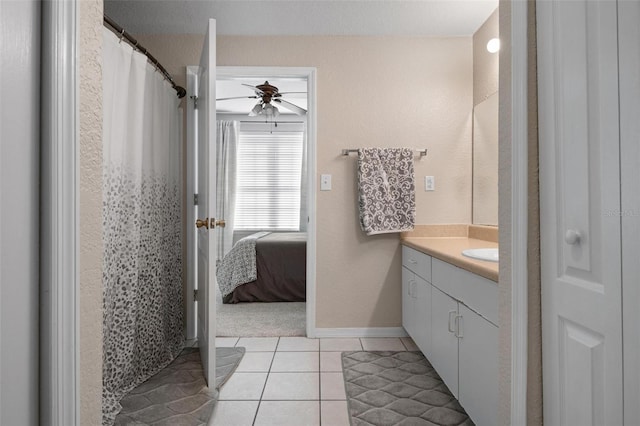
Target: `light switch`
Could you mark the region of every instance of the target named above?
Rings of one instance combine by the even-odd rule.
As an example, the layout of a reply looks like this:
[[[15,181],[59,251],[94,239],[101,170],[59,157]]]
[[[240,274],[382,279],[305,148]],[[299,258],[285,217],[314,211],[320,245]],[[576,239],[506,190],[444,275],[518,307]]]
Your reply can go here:
[[[322,174],[321,177],[321,185],[320,190],[323,191],[328,191],[332,189],[332,186],[331,181],[332,175],[328,174]]]
[[[434,176],[425,176],[425,191],[434,191],[435,189],[435,181]]]

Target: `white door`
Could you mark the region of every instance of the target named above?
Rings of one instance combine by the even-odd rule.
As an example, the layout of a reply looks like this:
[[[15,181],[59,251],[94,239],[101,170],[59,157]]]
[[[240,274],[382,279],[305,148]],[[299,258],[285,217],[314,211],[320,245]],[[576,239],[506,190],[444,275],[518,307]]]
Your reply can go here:
[[[618,4],[619,46],[621,154],[621,210],[620,215],[622,230],[623,298],[624,362],[624,416],[625,424],[632,425],[640,422],[640,348],[640,287],[638,283],[640,275],[640,263],[637,256],[640,251],[640,119],[640,47],[640,2],[623,1]]]
[[[39,421],[38,413],[39,373],[38,317],[39,297],[39,132],[40,100],[39,96],[40,76],[40,3],[36,1],[0,1],[0,108],[0,425],[37,425]]]
[[[544,421],[546,425],[622,425],[623,407],[620,218],[616,212],[620,210],[617,8],[616,1],[564,0],[537,1],[540,165],[540,222],[541,230]]]
[[[215,178],[216,174],[216,108],[215,104],[216,60],[216,21],[210,19],[203,47],[197,81],[197,109],[198,145],[197,149],[198,163],[197,185],[198,195],[197,217],[200,222],[197,234],[197,279],[198,289],[197,306],[198,342],[205,378],[211,390],[215,387],[215,321],[216,317],[215,290],[215,271],[216,247],[214,235],[215,230],[216,192]]]

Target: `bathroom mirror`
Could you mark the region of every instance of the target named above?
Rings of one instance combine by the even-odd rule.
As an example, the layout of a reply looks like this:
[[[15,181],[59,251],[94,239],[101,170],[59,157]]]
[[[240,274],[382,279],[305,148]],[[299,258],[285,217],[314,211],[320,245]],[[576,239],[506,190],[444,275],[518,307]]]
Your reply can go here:
[[[498,93],[496,92],[474,107],[473,113],[473,142],[472,183],[472,219],[474,224],[498,226]]]

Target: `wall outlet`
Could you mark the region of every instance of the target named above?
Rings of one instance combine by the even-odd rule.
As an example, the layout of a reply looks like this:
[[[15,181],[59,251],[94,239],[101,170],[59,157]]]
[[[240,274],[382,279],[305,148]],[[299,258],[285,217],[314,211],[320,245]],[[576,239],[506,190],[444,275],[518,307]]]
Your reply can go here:
[[[323,191],[328,191],[332,189],[332,185],[331,180],[332,176],[329,174],[322,174],[321,177],[321,183],[320,190]]]
[[[434,191],[435,189],[435,181],[434,176],[425,176],[425,191]]]

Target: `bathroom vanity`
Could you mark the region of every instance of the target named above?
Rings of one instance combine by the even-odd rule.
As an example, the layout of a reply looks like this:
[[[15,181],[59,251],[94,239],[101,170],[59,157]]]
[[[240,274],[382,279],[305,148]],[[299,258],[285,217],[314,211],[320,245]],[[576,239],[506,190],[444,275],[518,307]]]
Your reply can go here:
[[[491,228],[462,225],[455,225],[446,232],[436,232],[434,237],[432,232],[414,232],[402,234],[402,312],[403,326],[477,426],[497,424],[498,387],[498,263],[471,259],[462,255],[463,250],[471,248],[497,248],[497,228],[494,237]],[[474,233],[478,231],[489,233],[489,237]]]

